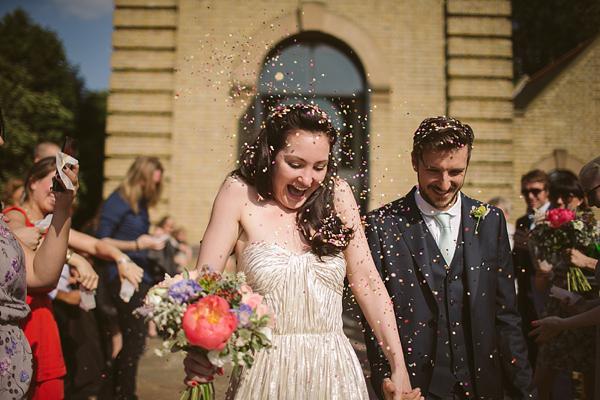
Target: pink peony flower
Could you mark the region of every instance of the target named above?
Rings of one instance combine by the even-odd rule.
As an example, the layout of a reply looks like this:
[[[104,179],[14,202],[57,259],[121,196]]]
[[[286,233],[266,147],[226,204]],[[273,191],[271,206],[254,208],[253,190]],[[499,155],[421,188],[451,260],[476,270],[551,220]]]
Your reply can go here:
[[[255,310],[257,306],[261,304],[262,300],[262,296],[257,293],[254,293],[251,288],[247,285],[242,285],[239,290],[239,291],[242,296],[241,302],[249,306],[254,310]]]
[[[567,223],[575,218],[575,214],[573,211],[566,209],[553,209],[548,211],[546,217],[552,229],[553,228],[557,228]]]
[[[183,328],[187,338],[190,344],[202,347],[207,350],[221,350],[225,347],[226,342],[235,330],[238,324],[237,317],[230,311],[230,307],[226,300],[220,297],[214,296],[206,296],[194,304],[188,306],[184,314],[182,322]]]

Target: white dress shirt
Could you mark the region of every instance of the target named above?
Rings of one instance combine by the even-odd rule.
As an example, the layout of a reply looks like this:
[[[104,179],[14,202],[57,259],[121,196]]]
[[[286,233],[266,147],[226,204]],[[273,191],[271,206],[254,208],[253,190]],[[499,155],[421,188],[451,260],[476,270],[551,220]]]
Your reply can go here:
[[[461,219],[461,191],[458,192],[457,199],[454,205],[448,210],[442,211],[435,208],[426,201],[420,194],[418,189],[415,193],[415,201],[422,215],[427,227],[437,244],[439,245],[439,241],[442,227],[439,225],[434,217],[437,213],[444,212],[450,214],[451,218],[450,221],[452,233],[456,243],[460,227]]]

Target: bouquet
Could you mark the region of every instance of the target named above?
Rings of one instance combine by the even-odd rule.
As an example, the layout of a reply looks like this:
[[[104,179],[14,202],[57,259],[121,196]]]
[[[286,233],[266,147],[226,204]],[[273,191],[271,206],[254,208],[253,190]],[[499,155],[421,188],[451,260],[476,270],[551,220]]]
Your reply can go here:
[[[210,266],[204,265],[200,272],[186,270],[182,274],[171,277],[166,274],[164,280],[150,289],[144,300],[144,305],[136,310],[135,313],[155,323],[164,347],[174,352],[181,350],[187,351],[192,349],[206,354],[216,371],[221,372],[224,365],[229,364],[233,365],[236,379],[242,367],[250,368],[254,361],[254,353],[259,349],[271,347],[271,313],[268,307],[262,303],[262,297],[245,284],[245,277],[242,272],[234,276],[223,275],[214,271]],[[215,398],[213,383],[209,382],[193,387],[188,387],[179,400],[211,400]]]
[[[589,211],[574,211],[566,209],[553,209],[536,217],[535,226],[530,235],[536,246],[537,257],[541,260],[554,264],[559,258],[563,250],[570,248],[584,248],[597,239],[597,225],[593,213]],[[569,291],[587,291],[591,289],[589,283],[579,268],[575,266],[569,266],[567,274],[567,285]]]

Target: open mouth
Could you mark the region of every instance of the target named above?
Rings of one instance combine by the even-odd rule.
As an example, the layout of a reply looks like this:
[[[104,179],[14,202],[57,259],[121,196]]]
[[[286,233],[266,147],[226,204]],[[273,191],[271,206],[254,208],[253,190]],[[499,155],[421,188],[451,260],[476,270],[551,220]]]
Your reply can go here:
[[[287,185],[288,193],[289,193],[291,197],[297,200],[299,200],[303,198],[308,188],[303,188],[305,189],[298,188],[292,185]]]

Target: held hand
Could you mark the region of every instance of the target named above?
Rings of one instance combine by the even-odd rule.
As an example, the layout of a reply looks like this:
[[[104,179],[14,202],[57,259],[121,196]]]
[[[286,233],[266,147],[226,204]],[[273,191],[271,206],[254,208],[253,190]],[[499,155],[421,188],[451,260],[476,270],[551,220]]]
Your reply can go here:
[[[24,226],[13,230],[13,234],[19,238],[23,244],[33,251],[37,250],[42,241],[43,235],[47,233],[47,228],[28,227]]]
[[[71,265],[75,267],[79,276],[78,280],[82,286],[89,290],[93,290],[97,288],[98,282],[98,276],[88,261],[77,253],[73,253],[69,261],[69,265]]]
[[[391,379],[387,378],[383,382],[383,392],[385,400],[403,400],[401,399],[410,400],[425,400],[421,395],[420,389],[417,388],[411,391],[410,381],[407,386],[406,383],[397,385]],[[397,378],[394,375],[393,378]]]
[[[117,262],[119,276],[121,283],[125,279],[132,283],[136,292],[140,289],[138,284],[142,281],[144,271],[141,267],[137,266],[133,261],[129,260],[128,262]]]
[[[563,257],[564,261],[568,264],[574,265],[581,268],[590,268],[590,264],[595,265],[596,260],[591,260],[592,259],[586,256],[578,250],[570,248],[572,249],[566,249],[563,253]],[[592,262],[590,263],[590,259]]]
[[[191,386],[196,386],[197,383],[202,383],[211,382],[214,378],[214,370],[212,365],[205,355],[193,350],[190,350],[183,361],[184,365],[184,370],[187,376],[184,379],[184,384]]]
[[[541,320],[533,321],[531,326],[537,327],[528,334],[528,336],[540,335],[535,340],[536,343],[544,342],[550,340],[554,338],[556,334],[560,333],[564,328],[564,319],[557,317],[548,317]]]
[[[140,236],[137,240],[138,246],[140,250],[147,250],[151,249],[156,250],[160,250],[164,248],[165,244],[165,242],[157,242],[155,238],[153,236],[146,234]]]

